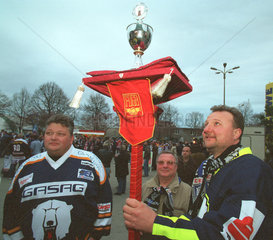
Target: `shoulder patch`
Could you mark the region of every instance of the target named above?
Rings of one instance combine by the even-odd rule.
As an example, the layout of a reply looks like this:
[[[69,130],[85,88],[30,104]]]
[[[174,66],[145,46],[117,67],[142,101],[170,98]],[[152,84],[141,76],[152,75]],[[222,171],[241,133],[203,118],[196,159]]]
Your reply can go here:
[[[102,183],[103,185],[106,180],[106,173],[103,165],[101,161],[96,155],[91,152],[75,148],[74,147],[72,155],[77,158],[77,157],[82,159],[81,162],[82,165],[87,164],[87,162],[89,162],[88,165],[92,163],[92,167],[95,168],[96,172],[99,177],[101,185]]]
[[[94,175],[92,171],[91,170],[83,169],[78,169],[78,173],[77,177],[81,179],[84,179],[92,181],[94,180]]]
[[[32,182],[33,178],[33,173],[30,174],[25,176],[18,179],[18,181],[20,188],[27,184]]]

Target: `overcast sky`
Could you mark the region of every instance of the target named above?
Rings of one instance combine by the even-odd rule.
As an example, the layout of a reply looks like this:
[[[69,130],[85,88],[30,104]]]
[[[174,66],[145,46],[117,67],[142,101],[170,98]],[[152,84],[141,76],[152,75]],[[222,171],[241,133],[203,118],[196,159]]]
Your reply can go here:
[[[192,1],[180,0],[145,0],[144,2],[149,10],[144,22],[152,26],[154,30],[151,44],[143,56],[143,63],[146,64],[163,57],[170,56],[176,60],[180,68],[188,77],[193,88],[192,92],[170,102],[183,113],[198,111],[207,114],[212,105],[223,103],[223,77],[210,70],[211,66],[222,69],[225,61],[228,68],[240,66],[234,73],[227,75],[226,86],[226,105],[235,106],[249,100],[255,113],[263,112],[265,101],[265,85],[273,80],[273,0],[235,0],[226,1],[212,0],[196,0]],[[69,98],[73,97],[77,87],[88,72],[98,70],[126,70],[132,68],[134,64],[134,55],[127,39],[126,27],[136,21],[132,15],[132,10],[139,1],[127,0],[98,0],[0,0],[0,67],[1,91],[10,97],[25,86],[31,93],[42,84],[53,81],[61,87]],[[87,87],[84,96],[84,101],[93,91]]]

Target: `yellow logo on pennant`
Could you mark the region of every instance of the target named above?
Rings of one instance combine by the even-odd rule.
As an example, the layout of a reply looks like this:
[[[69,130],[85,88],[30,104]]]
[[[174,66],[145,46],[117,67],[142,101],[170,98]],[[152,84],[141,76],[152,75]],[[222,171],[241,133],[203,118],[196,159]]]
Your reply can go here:
[[[136,117],[143,116],[143,111],[141,102],[140,97],[138,93],[125,93],[127,94],[122,94],[124,103],[124,108],[125,116],[128,117]]]

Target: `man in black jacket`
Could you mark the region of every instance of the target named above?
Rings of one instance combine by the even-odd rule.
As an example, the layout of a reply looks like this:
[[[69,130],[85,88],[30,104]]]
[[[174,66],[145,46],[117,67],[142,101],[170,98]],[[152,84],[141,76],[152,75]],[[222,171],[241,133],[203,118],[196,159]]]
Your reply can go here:
[[[125,193],[126,187],[126,177],[129,173],[128,164],[130,160],[130,155],[126,149],[126,145],[123,145],[122,144],[120,153],[118,153],[115,157],[115,173],[118,183],[118,191],[114,194],[116,195],[120,195]]]
[[[267,240],[272,239],[273,233],[273,172],[271,168],[260,159],[254,156],[249,147],[243,148],[240,143],[244,127],[244,122],[243,115],[236,108],[220,105],[211,108],[212,112],[207,118],[203,132],[203,137],[206,148],[211,155],[198,169],[196,178],[193,181],[193,205],[189,214],[182,215],[178,218],[158,215],[146,205],[134,199],[127,199],[126,204],[123,209],[126,226],[144,232],[152,233],[154,239],[173,239],[186,240],[190,239],[199,240],[221,240],[238,240],[244,239]]]
[[[110,174],[111,172],[110,168],[111,164],[111,161],[113,157],[113,155],[112,151],[109,150],[109,145],[107,140],[103,145],[103,148],[99,150],[98,151],[97,155],[102,162],[105,168],[106,172],[108,178],[110,178]]]

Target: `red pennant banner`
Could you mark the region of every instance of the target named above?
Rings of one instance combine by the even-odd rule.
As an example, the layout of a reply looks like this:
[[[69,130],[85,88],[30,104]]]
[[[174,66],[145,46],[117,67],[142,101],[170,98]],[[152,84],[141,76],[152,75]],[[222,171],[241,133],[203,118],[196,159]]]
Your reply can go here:
[[[108,83],[107,84],[108,89],[115,106],[115,108],[120,120],[120,127],[119,131],[122,136],[133,146],[143,142],[153,137],[155,122],[154,111],[154,107],[151,94],[150,85],[150,81],[147,79],[137,79],[139,80],[121,81],[116,81]]]

